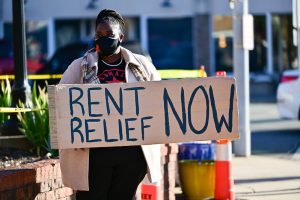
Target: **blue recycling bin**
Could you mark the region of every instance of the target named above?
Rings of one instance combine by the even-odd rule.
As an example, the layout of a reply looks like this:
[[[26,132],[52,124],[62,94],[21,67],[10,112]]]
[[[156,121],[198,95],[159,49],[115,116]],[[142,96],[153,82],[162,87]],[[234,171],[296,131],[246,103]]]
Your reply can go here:
[[[178,160],[196,160],[200,161],[207,160],[215,160],[215,145],[214,143],[202,142],[191,142],[189,143],[183,143],[179,144]]]

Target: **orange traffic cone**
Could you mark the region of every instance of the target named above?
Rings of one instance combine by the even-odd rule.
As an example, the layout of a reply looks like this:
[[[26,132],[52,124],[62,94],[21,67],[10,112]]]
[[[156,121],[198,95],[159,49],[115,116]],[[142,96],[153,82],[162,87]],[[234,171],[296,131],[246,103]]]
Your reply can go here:
[[[222,141],[217,141],[216,150],[216,170],[215,191],[215,200],[234,200],[233,180],[231,168],[232,153],[231,152],[231,142],[227,140],[220,140]]]
[[[218,140],[216,146],[216,169],[215,196],[215,200],[234,200],[235,198],[233,187],[234,183],[233,182],[232,172],[231,168],[232,152],[231,142],[228,140]],[[217,71],[215,76],[219,76],[226,77],[226,72],[224,71]]]

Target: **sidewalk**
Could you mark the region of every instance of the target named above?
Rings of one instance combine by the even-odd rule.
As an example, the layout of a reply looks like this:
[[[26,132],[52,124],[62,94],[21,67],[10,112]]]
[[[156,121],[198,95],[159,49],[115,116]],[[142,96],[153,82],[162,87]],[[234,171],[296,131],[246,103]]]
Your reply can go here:
[[[292,156],[282,155],[266,155],[254,155],[250,157],[246,158],[242,157],[233,157],[233,173],[235,185],[234,186],[236,197],[237,199],[258,200],[295,200],[300,199],[300,159],[293,160]]]

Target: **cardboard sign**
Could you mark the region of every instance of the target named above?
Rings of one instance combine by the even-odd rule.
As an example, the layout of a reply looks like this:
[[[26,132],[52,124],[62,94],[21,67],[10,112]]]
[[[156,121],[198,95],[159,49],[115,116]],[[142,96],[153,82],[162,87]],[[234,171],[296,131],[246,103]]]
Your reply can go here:
[[[49,98],[49,107],[51,139],[51,144],[52,148],[64,149],[67,148],[82,148],[137,145],[171,143],[205,140],[234,139],[238,138],[238,120],[237,99],[235,83],[235,79],[231,78],[217,77],[205,78],[187,79],[115,84],[99,84],[95,85],[91,84],[80,84],[48,86]]]

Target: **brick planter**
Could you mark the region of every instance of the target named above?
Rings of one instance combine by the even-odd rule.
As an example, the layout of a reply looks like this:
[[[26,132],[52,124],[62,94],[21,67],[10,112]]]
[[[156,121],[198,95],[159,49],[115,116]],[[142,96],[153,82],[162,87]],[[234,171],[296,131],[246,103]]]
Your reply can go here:
[[[174,143],[170,144],[168,144],[162,145],[161,153],[162,161],[163,181],[161,190],[162,194],[160,196],[162,199],[167,200],[175,200],[175,183],[177,159],[178,148],[178,144]]]
[[[60,164],[58,159],[49,159],[26,164],[21,166],[21,168],[0,170],[0,200],[22,200],[26,199],[45,200],[75,200],[75,192],[70,188],[63,186],[61,177]],[[161,154],[162,164],[161,169],[163,174],[163,178],[161,181],[161,185],[159,197],[159,200],[175,200],[175,195],[174,191],[175,187],[175,173],[177,162],[178,144],[167,144],[165,145],[161,145]]]
[[[73,190],[69,188],[63,186],[61,176],[59,160],[55,159],[50,159],[22,165],[22,167],[17,169],[6,169],[0,171],[0,200],[21,200],[25,199],[46,200],[68,200],[75,199]]]

